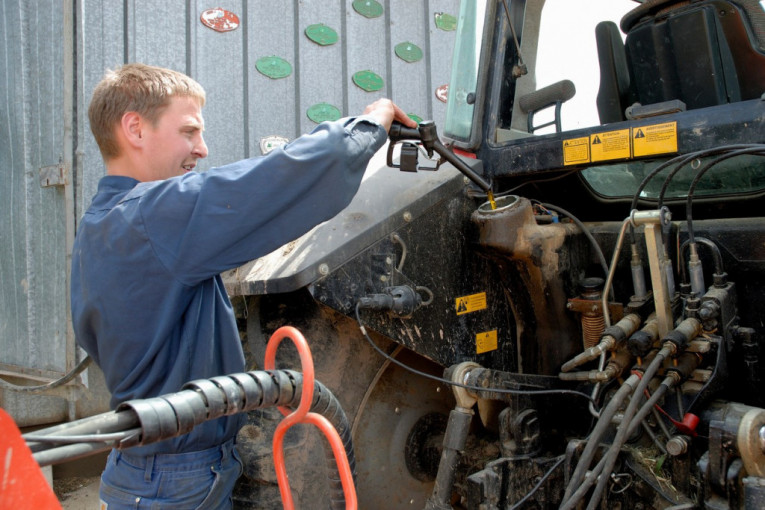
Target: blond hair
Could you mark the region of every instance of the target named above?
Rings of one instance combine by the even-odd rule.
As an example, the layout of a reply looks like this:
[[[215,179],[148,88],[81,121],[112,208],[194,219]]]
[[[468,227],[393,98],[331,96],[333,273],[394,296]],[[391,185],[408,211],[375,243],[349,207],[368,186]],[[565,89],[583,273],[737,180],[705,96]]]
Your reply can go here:
[[[126,112],[135,112],[146,118],[154,125],[163,111],[169,104],[172,97],[177,96],[191,97],[199,101],[201,107],[205,102],[205,92],[201,85],[187,75],[173,70],[136,63],[131,63],[114,70],[109,70],[95,88],[88,110],[91,129],[104,159],[108,160],[119,156],[120,151],[115,134],[115,129]]]

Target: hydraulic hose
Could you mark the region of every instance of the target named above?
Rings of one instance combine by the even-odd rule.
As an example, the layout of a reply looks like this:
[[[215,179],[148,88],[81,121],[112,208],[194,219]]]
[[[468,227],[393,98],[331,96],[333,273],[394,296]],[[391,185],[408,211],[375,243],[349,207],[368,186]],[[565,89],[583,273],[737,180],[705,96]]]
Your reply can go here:
[[[670,342],[665,342],[665,344],[648,366],[639,383],[624,413],[622,421],[617,429],[617,433],[609,450],[609,454],[614,448],[618,452],[626,440],[629,426],[641,400],[641,396],[654,376],[665,360],[675,349],[675,345]],[[606,455],[602,473],[610,473],[616,461],[616,455],[610,456]],[[607,482],[607,476],[600,478],[598,485],[601,492]],[[595,501],[594,495],[591,502]]]
[[[600,439],[610,425],[613,417],[623,401],[627,396],[633,392],[635,386],[639,381],[639,376],[633,374],[625,381],[602,412],[598,420],[582,453],[564,494],[561,510],[568,508],[573,508],[573,505],[569,506],[568,503],[574,488],[580,485],[596,452]]]
[[[616,443],[616,438],[612,446],[591,471],[580,482],[575,485],[569,484],[571,488],[578,486],[571,496],[564,496],[563,503],[560,507],[560,510],[569,510],[577,506],[581,500],[596,480],[608,479],[608,477],[599,477],[609,459],[609,455],[613,449],[617,457],[622,445],[620,444],[618,448],[613,448]],[[642,406],[640,410],[630,422],[625,437],[630,437],[640,425],[645,417],[666,392],[678,380],[673,376],[665,378],[660,386],[648,401]],[[640,401],[639,394],[636,390],[631,401]],[[595,495],[591,501],[596,501]],[[622,425],[626,422],[622,420]]]
[[[623,444],[643,421],[648,414],[653,410],[655,405],[675,383],[677,379],[673,376],[668,376],[662,382],[655,392],[641,407],[639,411],[628,421],[623,421],[620,425],[613,443],[602,460],[603,467],[602,471],[593,471],[591,480],[597,479],[598,483],[594,490],[587,508],[587,510],[595,510],[599,505],[599,500],[608,482],[611,471]],[[635,397],[630,403],[640,401],[639,395],[636,391]],[[620,437],[621,430],[624,430],[624,434]],[[597,476],[602,473],[604,476]]]
[[[188,382],[182,391],[158,397],[128,401],[121,404],[117,410],[37,431],[23,436],[32,450],[34,459],[41,467],[87,456],[114,448],[124,448],[149,444],[184,434],[203,422],[223,416],[275,406],[296,408],[302,397],[303,374],[289,370],[268,371],[254,371]],[[338,431],[351,471],[355,475],[355,460],[349,422],[337,399],[320,381],[314,381],[310,410],[327,418]],[[124,432],[124,438],[107,440],[97,435]],[[334,456],[329,463],[330,473],[337,473]],[[337,480],[330,480],[334,500],[338,485]]]

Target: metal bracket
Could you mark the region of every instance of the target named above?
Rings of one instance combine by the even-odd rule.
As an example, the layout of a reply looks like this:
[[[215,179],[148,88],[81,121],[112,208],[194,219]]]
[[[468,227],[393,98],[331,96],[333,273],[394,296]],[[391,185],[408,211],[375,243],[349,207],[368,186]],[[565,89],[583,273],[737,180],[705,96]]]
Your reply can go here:
[[[44,188],[58,186],[64,186],[68,184],[69,169],[66,165],[60,162],[59,164],[51,166],[46,166],[39,169],[40,186]]]

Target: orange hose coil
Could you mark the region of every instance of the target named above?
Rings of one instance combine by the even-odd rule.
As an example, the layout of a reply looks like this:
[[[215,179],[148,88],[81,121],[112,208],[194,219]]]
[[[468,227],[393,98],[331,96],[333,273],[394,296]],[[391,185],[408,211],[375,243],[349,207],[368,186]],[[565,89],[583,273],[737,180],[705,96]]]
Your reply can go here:
[[[283,447],[284,436],[289,428],[298,423],[309,423],[319,428],[324,434],[329,442],[336,460],[348,510],[356,510],[358,507],[355,487],[349,463],[341,438],[329,420],[320,414],[309,412],[313,397],[314,383],[314,368],[309,347],[303,335],[295,327],[285,326],[278,329],[270,338],[266,348],[264,366],[265,370],[273,370],[278,346],[284,338],[290,338],[295,345],[300,357],[303,375],[303,386],[299,407],[293,411],[285,407],[278,408],[286,417],[280,422],[275,431],[273,441],[274,462],[277,479],[283,504],[285,510],[294,510],[294,504],[286,470]]]

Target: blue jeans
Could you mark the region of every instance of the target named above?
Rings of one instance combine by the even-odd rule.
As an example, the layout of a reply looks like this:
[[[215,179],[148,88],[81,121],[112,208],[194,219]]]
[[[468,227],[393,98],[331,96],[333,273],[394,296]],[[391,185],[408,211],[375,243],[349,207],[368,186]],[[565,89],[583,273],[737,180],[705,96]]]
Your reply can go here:
[[[128,451],[112,450],[108,457],[106,468],[102,475],[99,497],[109,510],[138,509],[176,509],[180,510],[199,509],[212,510],[232,508],[231,494],[236,481],[242,472],[242,464],[232,439],[221,446],[201,451],[177,454],[159,454],[148,456],[131,455]]]

